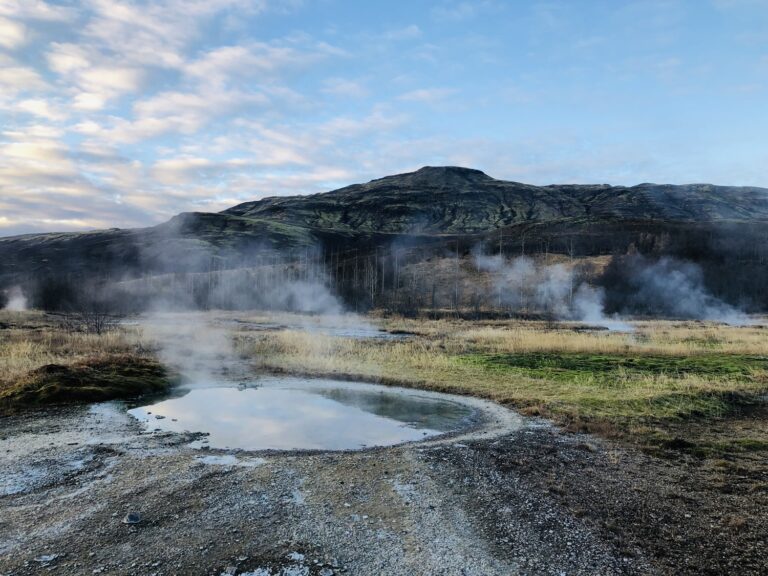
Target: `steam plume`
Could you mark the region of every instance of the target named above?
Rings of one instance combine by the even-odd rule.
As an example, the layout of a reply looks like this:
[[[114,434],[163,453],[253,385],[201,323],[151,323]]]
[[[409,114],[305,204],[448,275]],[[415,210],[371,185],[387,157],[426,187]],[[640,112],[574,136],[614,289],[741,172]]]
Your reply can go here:
[[[558,319],[579,321],[616,330],[631,330],[630,326],[617,318],[607,316],[604,311],[604,293],[602,289],[591,286],[578,278],[573,266],[563,264],[545,265],[537,265],[533,259],[523,256],[507,261],[499,255],[489,256],[483,255],[475,251],[473,258],[478,269],[491,273],[493,288],[498,304],[514,309],[540,311],[551,315]]]
[[[15,286],[6,291],[6,296],[7,300],[3,309],[7,311],[19,312],[27,310],[28,301],[21,288],[17,286]]]

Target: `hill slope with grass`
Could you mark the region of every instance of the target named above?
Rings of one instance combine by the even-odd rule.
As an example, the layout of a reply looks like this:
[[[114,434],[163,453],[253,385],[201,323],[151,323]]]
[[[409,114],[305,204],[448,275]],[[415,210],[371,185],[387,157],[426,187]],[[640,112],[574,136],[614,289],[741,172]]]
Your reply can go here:
[[[697,184],[680,186],[647,184],[630,187],[602,185],[566,185],[536,186],[494,179],[481,171],[457,167],[425,167],[415,172],[391,176],[325,193],[306,196],[276,197],[242,204],[222,212],[229,215],[258,218],[328,231],[401,233],[414,232],[438,234],[477,234],[520,223],[568,220],[653,220],[687,222],[706,222],[722,220],[748,220],[768,218],[768,189]]]
[[[400,246],[428,246],[432,254],[446,252],[467,254],[479,244],[511,254],[560,253],[581,257],[621,254],[632,248],[657,255],[671,254],[696,261],[716,253],[720,262],[765,262],[768,233],[768,189],[695,184],[682,186],[645,184],[629,187],[603,185],[564,185],[536,186],[494,179],[481,171],[458,167],[425,167],[414,172],[390,176],[324,193],[302,196],[273,197],[244,203],[218,213],[183,213],[156,227],[130,230],[113,229],[89,232],[38,234],[0,238],[0,288],[33,284],[41,278],[79,279],[97,277],[124,278],[156,273],[203,272],[247,266],[268,253],[302,259],[311,247],[322,255],[324,265],[348,266],[344,259],[363,257]]]

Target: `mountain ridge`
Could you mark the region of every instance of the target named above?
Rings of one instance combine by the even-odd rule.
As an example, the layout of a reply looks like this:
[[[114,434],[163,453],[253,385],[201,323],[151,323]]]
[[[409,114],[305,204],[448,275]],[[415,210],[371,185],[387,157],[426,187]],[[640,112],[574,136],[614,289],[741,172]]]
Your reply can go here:
[[[239,204],[220,212],[229,215],[268,218],[325,230],[344,229],[348,231],[361,230],[368,232],[405,232],[411,228],[425,229],[423,219],[428,219],[426,230],[464,234],[481,232],[522,222],[587,217],[670,220],[678,221],[749,220],[768,218],[768,189],[753,187],[733,187],[708,184],[662,185],[645,183],[629,187],[604,184],[572,184],[539,186],[496,179],[479,170],[460,167],[425,167],[413,172],[388,176],[362,184],[355,184],[332,191],[303,196],[271,197]],[[457,213],[463,210],[466,215],[480,217],[474,222],[456,223]],[[379,212],[379,218],[364,219],[359,212]],[[347,213],[351,205],[358,211],[355,217]],[[442,215],[436,201],[447,211]]]
[[[641,184],[631,187],[602,184],[573,184],[540,186],[496,179],[479,170],[454,166],[426,167],[412,172],[388,176],[326,192],[300,196],[275,196],[239,204],[217,213],[186,212],[149,228],[30,234],[0,238],[0,288],[43,276],[100,274],[133,276],[163,271],[209,270],[213,266],[240,266],[257,252],[303,250],[371,252],[400,241],[442,243],[461,239],[466,246],[480,242],[498,245],[500,235],[507,253],[536,250],[570,252],[575,249],[584,256],[620,253],[634,246],[663,253],[673,236],[677,246],[697,245],[737,225],[748,223],[752,230],[740,243],[747,247],[768,237],[768,189],[704,184],[673,185]]]
[[[731,186],[706,183],[669,184],[642,183],[631,186],[604,184],[558,184],[536,185],[493,178],[481,170],[457,166],[425,166],[415,171],[390,175],[328,191],[303,195],[269,196],[256,200],[243,202],[216,213],[200,212],[182,212],[164,223],[144,228],[114,228],[66,232],[36,232],[0,237],[0,242],[13,239],[74,236],[86,234],[142,231],[167,226],[176,219],[191,215],[220,214],[243,217],[264,211],[261,207],[289,206],[293,208],[298,204],[342,196],[348,197],[357,192],[366,195],[382,191],[390,191],[394,184],[399,193],[419,192],[419,186],[426,187],[426,191],[454,195],[503,190],[524,193],[547,191],[564,196],[561,200],[569,200],[568,194],[584,195],[595,194],[594,198],[587,196],[588,200],[619,200],[633,193],[651,205],[658,204],[662,193],[667,193],[667,205],[679,199],[669,198],[670,193],[706,194],[741,194],[740,202],[750,202],[751,206],[732,207],[727,214],[723,212],[708,215],[713,219],[754,220],[768,219],[768,188],[749,186]],[[690,213],[686,216],[681,209],[678,213],[660,214],[660,219],[683,221],[706,221],[704,212]],[[534,217],[524,218],[528,221],[564,218],[566,214],[540,214],[529,210],[525,212]],[[642,219],[643,215],[629,209],[603,215],[617,217],[630,216],[634,219]],[[701,198],[723,207],[734,200],[723,197],[717,202],[712,198]],[[489,187],[485,190],[463,189],[459,186],[467,183]],[[596,212],[591,209],[578,215],[590,217]],[[614,193],[614,198],[599,197],[599,193]],[[370,197],[374,205],[387,199]],[[302,223],[304,227],[313,227],[311,221]],[[455,233],[468,233],[468,230],[454,230]],[[484,228],[480,227],[471,232],[483,232]],[[681,199],[688,203],[697,198]],[[561,201],[559,208],[565,207]]]

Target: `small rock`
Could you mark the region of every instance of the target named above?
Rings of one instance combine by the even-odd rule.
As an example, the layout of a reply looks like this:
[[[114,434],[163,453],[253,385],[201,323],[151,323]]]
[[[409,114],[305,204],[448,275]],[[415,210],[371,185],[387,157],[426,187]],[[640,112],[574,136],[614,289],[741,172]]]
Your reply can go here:
[[[123,518],[122,523],[132,525],[140,523],[141,521],[141,517],[139,513],[135,512],[130,512]]]
[[[34,559],[35,562],[46,565],[54,561],[61,555],[57,554],[45,554],[47,555],[42,555],[35,558]]]

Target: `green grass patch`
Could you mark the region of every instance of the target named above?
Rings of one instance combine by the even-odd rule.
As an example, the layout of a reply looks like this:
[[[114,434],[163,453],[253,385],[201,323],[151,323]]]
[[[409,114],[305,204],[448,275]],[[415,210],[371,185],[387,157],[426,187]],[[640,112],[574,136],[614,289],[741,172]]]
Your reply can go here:
[[[70,365],[49,364],[32,371],[15,383],[0,386],[0,409],[11,411],[25,407],[69,403],[94,402],[118,399],[128,399],[150,394],[157,394],[167,391],[173,383],[173,379],[165,368],[155,360],[127,355],[117,355],[104,358],[86,360]]]
[[[765,389],[768,360],[762,357],[715,354],[683,356],[570,353],[536,353],[519,354],[475,353],[455,357],[455,363],[476,372],[474,378],[515,390],[510,403],[561,420],[598,420],[621,427],[632,426],[645,422],[673,422],[696,418],[715,418],[724,417]]]
[[[462,361],[480,366],[492,371],[506,371],[534,378],[562,381],[577,381],[586,378],[598,381],[615,380],[617,376],[648,375],[664,375],[674,377],[689,375],[708,377],[742,379],[749,378],[757,372],[768,370],[768,359],[761,357],[714,354],[683,356],[653,355],[638,355],[634,356],[573,353],[526,353],[524,354],[473,354],[462,357]]]

